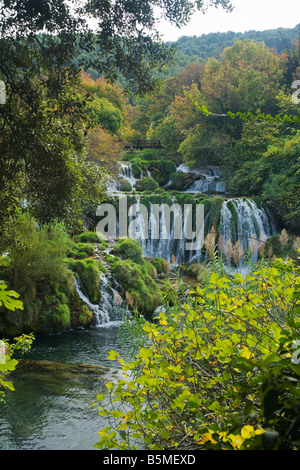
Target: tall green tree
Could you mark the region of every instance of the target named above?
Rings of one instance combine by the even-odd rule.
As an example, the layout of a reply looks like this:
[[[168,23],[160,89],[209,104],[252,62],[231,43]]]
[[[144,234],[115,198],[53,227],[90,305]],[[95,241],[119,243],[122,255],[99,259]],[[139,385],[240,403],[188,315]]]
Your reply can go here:
[[[83,152],[85,131],[92,125],[87,118],[86,107],[88,97],[83,95],[80,88],[79,70],[92,68],[107,79],[114,81],[119,76],[125,77],[131,92],[143,94],[153,91],[159,82],[154,73],[161,68],[172,58],[172,50],[162,43],[157,32],[157,27],[160,15],[178,26],[187,23],[195,9],[202,10],[208,5],[220,6],[229,11],[231,7],[229,0],[190,1],[186,0],[173,1],[167,0],[118,0],[111,2],[104,0],[69,1],[65,0],[3,0],[0,4],[0,79],[5,82],[7,91],[7,103],[0,106],[0,127],[1,133],[0,166],[1,207],[0,228],[23,199],[34,207],[39,218],[46,220],[57,217],[63,219],[70,211],[73,203],[78,197],[77,190],[81,176],[74,162],[74,156]],[[79,49],[82,53],[77,62]],[[48,211],[41,210],[46,205]]]

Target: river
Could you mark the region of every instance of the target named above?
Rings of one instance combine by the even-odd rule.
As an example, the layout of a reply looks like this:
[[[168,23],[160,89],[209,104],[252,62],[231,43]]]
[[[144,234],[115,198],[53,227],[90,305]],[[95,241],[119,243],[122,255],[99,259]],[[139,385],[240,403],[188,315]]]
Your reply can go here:
[[[14,392],[8,391],[6,395],[6,402],[0,405],[1,412],[0,423],[0,450],[93,450],[93,446],[98,440],[98,431],[109,424],[97,414],[97,406],[90,407],[96,400],[97,394],[106,391],[105,382],[118,378],[121,374],[118,364],[107,359],[110,350],[117,350],[124,358],[126,353],[126,342],[119,337],[120,328],[117,324],[106,327],[72,330],[60,334],[40,336],[34,342],[31,351],[24,356],[26,363],[22,364],[21,359],[19,370],[13,374]]]

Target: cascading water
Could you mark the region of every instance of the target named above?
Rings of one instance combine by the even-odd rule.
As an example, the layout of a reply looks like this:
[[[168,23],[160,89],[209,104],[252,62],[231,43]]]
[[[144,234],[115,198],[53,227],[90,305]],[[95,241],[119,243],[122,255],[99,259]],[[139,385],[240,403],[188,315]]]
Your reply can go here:
[[[186,205],[187,212],[183,212],[181,206],[175,202],[176,198],[172,197],[172,205],[161,204],[159,208],[159,217],[154,217],[152,209],[155,205],[149,202],[149,210],[144,215],[145,209],[141,203],[141,197],[138,196],[132,214],[129,210],[129,238],[136,238],[142,246],[144,257],[161,257],[175,265],[193,262],[201,262],[204,256],[202,250],[203,240],[196,231],[195,233],[197,244],[193,249],[186,249],[185,229],[189,212],[196,210],[192,205]],[[252,260],[256,260],[261,247],[270,236],[275,233],[275,228],[271,218],[265,209],[258,207],[254,200],[243,198],[224,200],[220,211],[220,220],[216,235],[226,244],[229,239],[233,246],[238,240],[245,255],[250,249]],[[209,233],[212,227],[211,215],[209,210],[204,216],[205,234]],[[181,227],[182,236],[178,237],[175,232]],[[192,227],[196,228],[194,223]]]
[[[141,214],[142,207],[141,200],[143,196],[137,194],[133,212],[128,214],[129,226],[128,238],[136,238],[142,246],[144,257],[162,257],[172,264],[176,265],[193,262],[202,262],[206,256],[201,243],[201,237],[198,237],[198,245],[191,250],[186,250],[186,241],[184,237],[179,238],[175,236],[176,224],[180,219],[181,229],[184,234],[185,220],[180,205],[175,203],[174,197],[167,196],[173,202],[169,205],[161,203],[159,217],[153,217],[152,210],[154,205],[149,197],[148,215],[146,217]],[[238,240],[244,253],[250,252],[252,261],[256,261],[260,249],[267,239],[276,232],[270,216],[265,209],[257,206],[254,200],[243,198],[232,198],[224,201],[221,208],[219,225],[217,229],[217,240],[221,238],[225,244],[230,240],[234,246]],[[180,193],[203,193],[225,195],[226,187],[221,178],[222,174],[220,168],[212,165],[203,168],[191,169],[183,164],[177,167],[177,173],[185,174],[185,189]],[[130,162],[121,163],[118,177],[131,183],[134,188],[138,179],[134,175]],[[205,234],[209,233],[212,225],[209,210],[204,219]],[[166,190],[172,182],[171,181],[165,186]],[[172,205],[172,215],[169,214]],[[122,192],[118,191],[118,196]]]
[[[122,162],[120,165],[120,167],[118,177],[128,182],[133,186],[135,186],[138,179],[134,177],[134,172],[132,168],[131,163],[126,163]]]
[[[119,170],[117,175],[117,179],[111,177],[107,180],[106,187],[106,191],[109,196],[114,196],[119,194],[123,192],[119,189],[119,184],[118,180],[122,180],[127,182],[129,182],[133,189],[135,187],[138,180],[139,179],[134,176],[134,170],[133,172],[132,166],[130,162],[120,162],[119,165]]]
[[[224,183],[221,178],[222,172],[220,168],[212,165],[197,169],[191,169],[186,165],[182,164],[177,167],[177,173],[183,173],[186,177],[185,182],[185,186],[183,191],[187,193],[213,193],[226,194],[226,187]],[[172,182],[170,180],[166,187],[171,186]]]
[[[226,192],[226,188],[225,184],[221,181],[219,176],[212,175],[208,175],[204,173],[201,175],[201,179],[194,180],[185,190],[185,192],[192,193],[220,193],[224,194]]]
[[[175,202],[175,197],[171,198],[171,204],[159,204],[152,203],[150,197],[149,210],[141,203],[141,197],[137,195],[135,204],[129,208],[129,224],[128,237],[138,240],[142,247],[144,256],[153,258],[158,257],[162,257],[172,264],[182,264],[198,257],[202,246],[202,240],[199,229],[198,233],[194,230],[195,222],[195,216],[192,205],[187,204],[183,210],[181,205]],[[191,249],[186,247],[188,242],[194,241],[195,245]],[[188,232],[194,235],[187,239],[185,236]]]
[[[119,324],[122,322],[122,317],[125,309],[122,298],[116,289],[112,285],[112,280],[103,273],[101,273],[100,276],[99,288],[100,292],[100,304],[94,304],[89,300],[88,296],[83,293],[80,283],[74,276],[74,283],[75,289],[82,301],[84,301],[94,316],[95,322],[95,326],[100,327],[107,327]]]
[[[224,201],[220,214],[220,222],[218,232],[225,246],[229,243],[235,244],[238,242],[241,244],[243,252],[248,253],[252,260],[256,261],[260,249],[264,247],[266,241],[270,236],[276,232],[274,224],[271,217],[264,208],[258,207],[254,200],[244,198],[237,198]]]

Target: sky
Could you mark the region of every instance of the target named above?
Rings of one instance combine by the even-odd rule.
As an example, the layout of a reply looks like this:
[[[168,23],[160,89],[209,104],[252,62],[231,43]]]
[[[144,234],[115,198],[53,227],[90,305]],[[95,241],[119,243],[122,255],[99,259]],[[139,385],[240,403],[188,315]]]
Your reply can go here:
[[[280,27],[289,28],[293,28],[300,23],[300,0],[232,0],[231,3],[235,7],[233,13],[227,13],[221,8],[210,7],[205,14],[199,12],[195,13],[192,19],[188,25],[180,29],[170,26],[167,22],[162,22],[159,30],[164,41],[175,41],[182,36],[199,36],[213,32],[225,32],[229,31],[238,32],[243,32],[251,30],[255,30],[260,31],[270,29],[275,29]]]

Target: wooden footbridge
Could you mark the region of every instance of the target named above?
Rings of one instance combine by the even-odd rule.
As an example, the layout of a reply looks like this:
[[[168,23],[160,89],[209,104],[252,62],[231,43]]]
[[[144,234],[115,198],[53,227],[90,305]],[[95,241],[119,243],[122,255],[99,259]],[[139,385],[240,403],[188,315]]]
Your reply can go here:
[[[138,149],[140,150],[148,148],[151,149],[162,149],[163,147],[161,143],[160,139],[156,140],[143,140],[139,138],[140,139],[138,139],[134,141],[127,141],[125,144],[125,148],[128,149]]]

